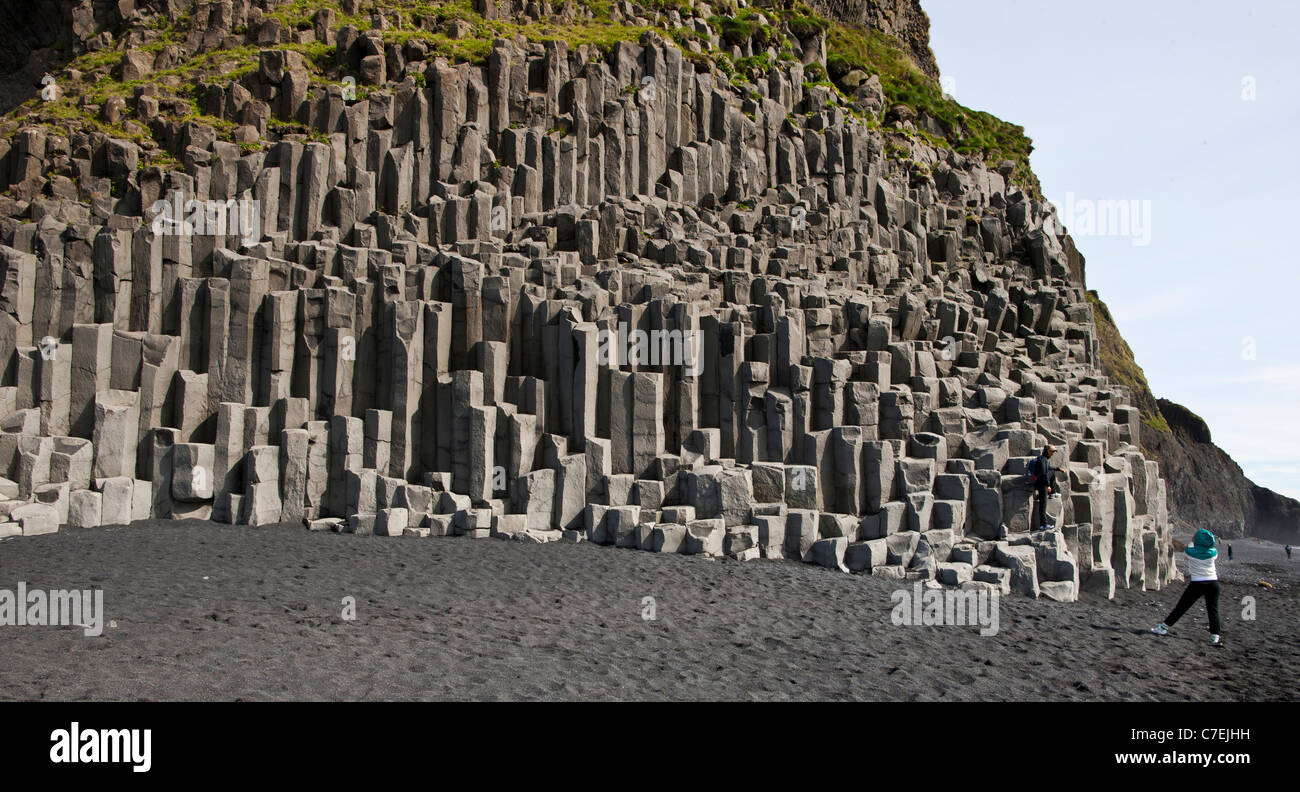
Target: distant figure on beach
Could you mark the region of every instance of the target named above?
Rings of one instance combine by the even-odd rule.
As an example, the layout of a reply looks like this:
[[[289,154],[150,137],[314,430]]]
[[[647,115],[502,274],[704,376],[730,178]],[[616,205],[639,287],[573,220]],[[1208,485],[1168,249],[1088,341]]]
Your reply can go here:
[[[1163,622],[1150,631],[1158,635],[1167,635],[1169,630],[1200,597],[1204,596],[1211,635],[1211,645],[1222,646],[1220,631],[1220,620],[1218,604],[1221,588],[1217,575],[1215,560],[1217,555],[1215,536],[1204,528],[1195,533],[1191,547],[1174,539],[1175,548],[1185,550],[1188,560],[1190,581],[1174,608]]]
[[[1054,524],[1049,522],[1047,514],[1047,499],[1050,494],[1055,491],[1054,472],[1051,463],[1051,458],[1056,449],[1049,443],[1042,450],[1041,455],[1030,462],[1028,473],[1035,491],[1035,502],[1040,530],[1051,530],[1055,528]]]
[[[1285,546],[1285,549],[1288,560],[1291,560],[1292,556],[1292,549],[1289,544]]]
[[[1231,561],[1233,558],[1233,552],[1232,545],[1229,543],[1227,546],[1228,555],[1228,559]]]

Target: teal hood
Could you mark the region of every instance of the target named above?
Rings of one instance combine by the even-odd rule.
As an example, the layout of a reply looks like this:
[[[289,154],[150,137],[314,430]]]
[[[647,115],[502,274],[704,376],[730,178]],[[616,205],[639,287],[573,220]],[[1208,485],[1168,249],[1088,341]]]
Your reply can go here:
[[[1213,534],[1209,531],[1205,529],[1201,529],[1196,532],[1193,541],[1193,545],[1186,549],[1186,553],[1190,556],[1198,559],[1205,560],[1217,557],[1217,551],[1215,548],[1216,540]]]

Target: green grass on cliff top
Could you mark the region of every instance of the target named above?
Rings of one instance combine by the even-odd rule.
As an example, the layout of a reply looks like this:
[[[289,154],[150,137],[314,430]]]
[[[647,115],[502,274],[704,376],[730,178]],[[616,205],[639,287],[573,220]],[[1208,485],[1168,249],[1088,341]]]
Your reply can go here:
[[[936,119],[944,130],[943,140],[957,152],[995,162],[1005,159],[1016,163],[1015,177],[1038,194],[1040,189],[1028,163],[1033,147],[1022,126],[1002,121],[991,114],[966,108],[944,94],[938,82],[920,70],[896,39],[878,31],[835,24],[829,28],[827,36],[827,68],[832,78],[839,79],[854,68],[879,75],[888,103],[909,107]]]
[[[847,107],[848,98],[835,82],[857,68],[879,76],[888,108],[901,104],[936,119],[943,134],[897,129],[904,137],[923,140],[995,163],[1010,159],[1018,166],[1013,179],[1038,196],[1040,192],[1027,160],[1032,147],[1022,128],[962,106],[943,94],[937,81],[919,70],[899,41],[878,31],[845,25],[822,17],[798,0],[760,0],[759,7],[739,8],[729,2],[708,5],[710,36],[697,31],[705,6],[684,0],[639,0],[642,15],[635,23],[610,19],[611,0],[577,0],[556,4],[556,11],[548,20],[486,19],[474,9],[472,0],[386,0],[360,3],[351,16],[335,0],[289,0],[269,8],[265,16],[278,20],[291,35],[314,29],[316,14],[323,9],[333,10],[332,35],[348,24],[364,32],[379,24],[385,43],[424,42],[431,58],[444,57],[457,62],[484,63],[495,39],[521,37],[530,42],[562,41],[575,48],[586,44],[604,53],[621,41],[638,41],[649,31],[676,42],[696,69],[717,69],[742,90],[772,66],[792,59],[789,37],[827,36],[827,62],[809,65],[809,84],[834,87],[839,102]],[[133,121],[130,107],[114,122],[105,121],[100,110],[114,96],[129,101],[140,82],[153,83],[167,107],[163,116],[206,122],[227,140],[235,127],[230,121],[200,114],[196,86],[204,82],[226,82],[256,67],[260,46],[245,43],[196,54],[139,82],[120,81],[121,45],[75,57],[58,76],[62,96],[49,103],[34,97],[0,120],[0,134],[8,136],[24,125],[42,123],[70,135],[80,132],[99,132],[135,141],[145,149],[144,163],[174,163],[146,126]],[[155,16],[136,32],[145,38],[139,49],[153,53],[168,45],[184,45],[195,21],[185,11],[172,17]],[[343,76],[329,43],[313,42],[268,45],[302,52],[316,81],[337,82]],[[250,31],[238,28],[231,33],[242,35]]]

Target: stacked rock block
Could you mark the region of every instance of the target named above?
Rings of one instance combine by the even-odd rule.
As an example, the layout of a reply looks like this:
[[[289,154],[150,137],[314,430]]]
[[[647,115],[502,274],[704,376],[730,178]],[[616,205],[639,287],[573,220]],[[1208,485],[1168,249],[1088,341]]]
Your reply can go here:
[[[1082,590],[1112,597],[1117,587],[1157,588],[1175,577],[1164,483],[1137,446],[1140,416],[1124,389],[1100,376],[1092,314],[1049,209],[976,160],[915,143],[910,162],[887,157],[882,136],[843,110],[794,63],[774,67],[752,96],[693,68],[675,46],[647,38],[599,58],[585,46],[497,44],[486,66],[430,62],[423,88],[409,79],[349,102],[336,90],[309,92],[295,52],[267,50],[257,71],[207,90],[210,103],[233,119],[298,118],[329,142],[284,141],[250,154],[190,122],[173,130],[184,171],[135,168],[133,144],[107,139],[64,141],[25,129],[0,162],[0,172],[29,196],[24,216],[3,221],[0,252],[0,536],[156,518],[197,518],[248,525],[288,522],[358,534],[566,539],[663,552],[800,560],[846,571],[1074,600]],[[157,233],[155,202],[179,195],[205,202],[245,201],[257,235]],[[1041,530],[1021,476],[1046,441],[1058,446],[1065,494],[1049,508],[1058,529]],[[85,170],[115,188],[87,205],[38,188],[42,160],[85,157]],[[369,75],[376,42],[350,27],[337,37],[339,57]]]

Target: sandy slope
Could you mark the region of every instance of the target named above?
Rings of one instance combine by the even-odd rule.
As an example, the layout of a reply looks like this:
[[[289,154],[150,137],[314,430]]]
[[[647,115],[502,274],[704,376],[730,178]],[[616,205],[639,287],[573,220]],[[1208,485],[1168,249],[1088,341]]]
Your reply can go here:
[[[999,634],[982,638],[975,627],[895,627],[889,617],[895,583],[787,562],[738,563],[581,545],[530,545],[496,540],[388,538],[314,534],[293,526],[253,529],[197,522],[161,523],[104,530],[77,530],[0,542],[0,587],[104,588],[108,629],[97,639],[72,628],[0,627],[0,697],[14,699],[609,699],[1104,700],[1296,699],[1300,649],[1296,634],[1300,552],[1289,566],[1279,546],[1236,540],[1234,562],[1223,562],[1226,649],[1208,648],[1203,607],[1195,608],[1168,639],[1139,633],[1163,617],[1181,591],[1123,592],[1115,602],[1088,600],[1070,606],[1009,596],[1001,600]],[[1242,621],[1240,600],[1256,596],[1257,620]],[[642,599],[654,596],[657,620],[642,620]],[[356,600],[356,620],[341,618],[345,595]],[[1255,585],[1260,578],[1274,582],[1272,591]]]

